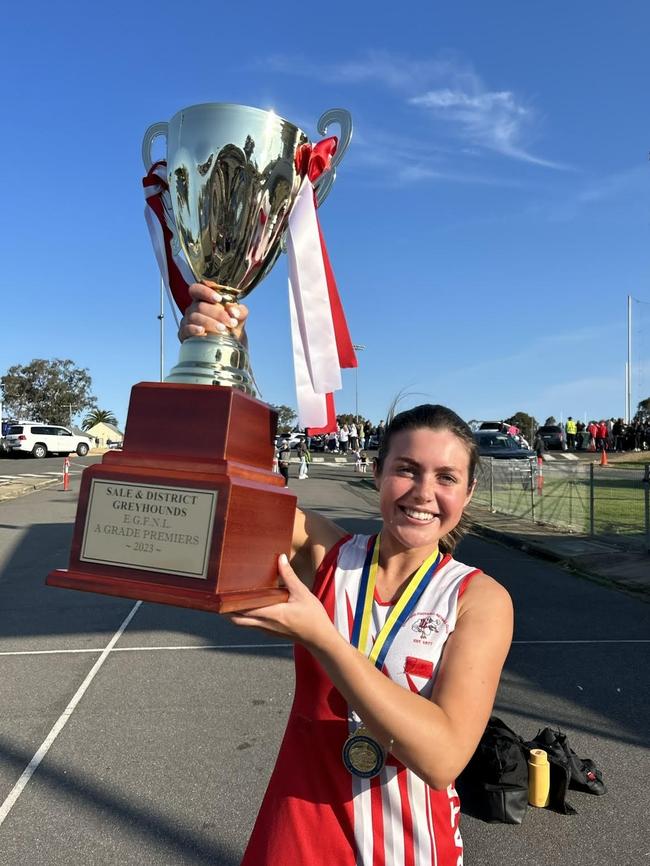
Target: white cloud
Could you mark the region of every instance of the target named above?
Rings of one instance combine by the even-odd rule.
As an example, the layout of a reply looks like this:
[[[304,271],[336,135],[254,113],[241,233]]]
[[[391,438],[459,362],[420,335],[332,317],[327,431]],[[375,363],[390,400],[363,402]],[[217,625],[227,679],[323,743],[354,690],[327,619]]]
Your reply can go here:
[[[329,84],[378,85],[396,95],[403,105],[412,106],[429,113],[446,125],[446,130],[455,141],[455,154],[476,155],[487,150],[515,160],[547,168],[566,170],[568,166],[541,157],[529,151],[526,142],[539,125],[539,116],[532,106],[527,105],[510,90],[490,90],[469,65],[453,57],[412,60],[383,52],[370,51],[360,58],[332,63],[321,63],[299,57],[276,55],[265,61],[266,67],[281,73],[312,78]],[[415,166],[412,171],[421,178],[450,178],[449,173],[429,164]],[[381,113],[387,119],[392,112],[390,102],[381,103]],[[429,142],[431,151],[441,150],[441,136],[436,147]]]
[[[437,119],[447,123],[454,129],[461,139],[469,144],[494,151],[501,155],[548,168],[565,169],[564,165],[535,156],[523,147],[522,140],[535,121],[535,112],[519,102],[511,91],[487,91],[476,74],[464,72],[458,85],[427,91],[408,100],[410,104],[431,111]]]

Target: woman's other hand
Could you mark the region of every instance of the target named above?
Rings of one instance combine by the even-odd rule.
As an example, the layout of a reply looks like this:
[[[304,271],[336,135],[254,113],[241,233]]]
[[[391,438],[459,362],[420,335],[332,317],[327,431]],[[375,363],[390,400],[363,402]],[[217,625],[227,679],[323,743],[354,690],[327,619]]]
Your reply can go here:
[[[240,340],[243,334],[245,321],[248,315],[248,308],[241,303],[233,304],[224,303],[216,283],[207,280],[200,283],[194,283],[188,287],[189,293],[192,298],[192,302],[186,309],[179,330],[178,335],[181,342],[190,337],[204,336],[208,333],[229,334]]]

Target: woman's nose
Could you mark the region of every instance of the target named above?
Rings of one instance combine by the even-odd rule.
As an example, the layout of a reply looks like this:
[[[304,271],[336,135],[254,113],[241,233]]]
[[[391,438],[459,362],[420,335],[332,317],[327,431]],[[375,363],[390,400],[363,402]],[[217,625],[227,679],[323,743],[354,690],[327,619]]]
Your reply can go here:
[[[430,502],[434,500],[436,495],[435,488],[435,480],[434,476],[422,475],[419,480],[415,491],[417,499],[422,502]]]

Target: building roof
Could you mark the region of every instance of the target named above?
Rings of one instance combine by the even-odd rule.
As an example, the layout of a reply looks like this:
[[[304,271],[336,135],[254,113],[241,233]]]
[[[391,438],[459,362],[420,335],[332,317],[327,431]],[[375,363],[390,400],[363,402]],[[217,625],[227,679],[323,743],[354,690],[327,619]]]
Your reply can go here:
[[[85,435],[94,435],[98,432],[107,430],[121,439],[123,438],[124,434],[115,425],[105,422],[98,422],[97,424],[85,431]]]

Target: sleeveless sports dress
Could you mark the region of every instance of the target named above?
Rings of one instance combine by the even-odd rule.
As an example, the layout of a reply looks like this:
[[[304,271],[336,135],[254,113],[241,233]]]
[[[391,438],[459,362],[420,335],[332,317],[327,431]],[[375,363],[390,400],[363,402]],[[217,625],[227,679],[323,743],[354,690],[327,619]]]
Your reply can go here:
[[[460,801],[452,784],[444,791],[433,790],[389,753],[386,765],[379,775],[368,780],[351,775],[342,763],[342,747],[355,725],[350,708],[317,661],[301,645],[295,645],[296,693],[280,752],[241,866],[463,866],[463,849],[459,826]],[[477,570],[444,556],[413,610],[398,632],[384,660],[382,672],[404,687],[427,697],[431,696],[444,643],[455,627],[459,596]],[[344,538],[328,553],[318,571],[313,589],[341,635],[350,640],[363,566],[374,537],[356,536]],[[393,605],[381,601],[375,593],[371,636],[377,635]]]

